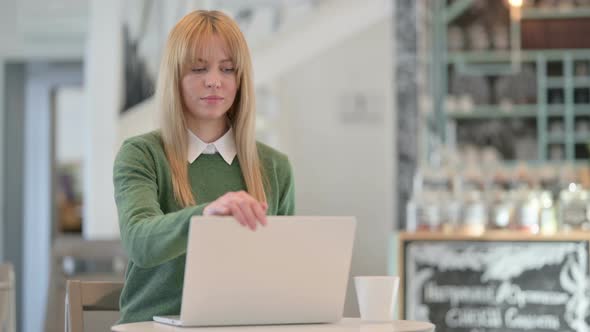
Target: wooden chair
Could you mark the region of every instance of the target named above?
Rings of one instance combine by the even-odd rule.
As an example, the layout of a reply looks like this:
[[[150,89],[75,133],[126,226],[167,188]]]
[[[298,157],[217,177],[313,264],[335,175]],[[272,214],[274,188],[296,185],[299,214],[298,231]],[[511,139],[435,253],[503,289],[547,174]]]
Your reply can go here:
[[[65,332],[84,332],[87,325],[84,321],[84,312],[94,311],[111,312],[119,312],[119,298],[124,284],[120,282],[101,282],[91,281],[85,282],[78,280],[68,280],[66,288],[65,311]],[[101,323],[109,326],[92,327],[93,330],[109,331],[111,326],[116,322],[114,320]]]
[[[46,310],[44,332],[63,332],[65,324],[65,301],[67,280],[114,282],[124,282],[125,266],[127,262],[126,254],[121,245],[120,240],[85,240],[79,235],[60,235],[53,241],[51,268],[48,292],[46,302]],[[102,316],[111,314],[96,312],[88,315],[93,316]],[[91,316],[87,321],[92,321]]]
[[[16,315],[15,292],[15,277],[13,265],[10,263],[0,264],[0,331],[15,332],[16,324]]]

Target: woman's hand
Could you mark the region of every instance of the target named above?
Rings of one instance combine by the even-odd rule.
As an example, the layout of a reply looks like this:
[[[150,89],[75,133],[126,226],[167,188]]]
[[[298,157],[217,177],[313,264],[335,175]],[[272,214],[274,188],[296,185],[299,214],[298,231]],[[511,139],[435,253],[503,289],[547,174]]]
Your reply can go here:
[[[223,216],[234,216],[242,226],[247,226],[256,231],[257,222],[266,227],[267,223],[266,214],[268,206],[267,203],[261,203],[255,199],[245,191],[240,191],[238,192],[229,192],[220,197],[205,207],[203,211],[204,216],[216,215]]]

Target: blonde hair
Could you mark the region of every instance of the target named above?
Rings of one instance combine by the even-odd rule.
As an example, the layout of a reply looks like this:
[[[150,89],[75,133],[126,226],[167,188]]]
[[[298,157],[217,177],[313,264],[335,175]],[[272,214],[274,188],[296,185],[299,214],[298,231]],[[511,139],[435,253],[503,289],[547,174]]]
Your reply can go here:
[[[196,205],[197,199],[193,196],[188,175],[187,149],[188,145],[187,128],[180,87],[181,81],[187,66],[203,52],[207,52],[207,42],[214,36],[220,37],[225,43],[227,50],[236,70],[237,93],[233,104],[226,114],[235,133],[237,155],[248,193],[261,202],[266,202],[263,176],[255,138],[255,97],[252,76],[252,66],[249,51],[245,39],[235,21],[222,12],[197,10],[190,13],[182,18],[171,31],[162,58],[156,91],[156,103],[161,113],[161,129],[165,152],[171,168],[173,189],[175,197],[182,207]]]

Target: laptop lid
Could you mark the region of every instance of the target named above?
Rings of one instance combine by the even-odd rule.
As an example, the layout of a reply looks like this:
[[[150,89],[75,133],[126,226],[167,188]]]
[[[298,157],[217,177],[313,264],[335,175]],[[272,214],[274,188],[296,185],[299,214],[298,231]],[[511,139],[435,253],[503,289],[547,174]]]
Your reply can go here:
[[[350,268],[356,222],[355,217],[321,217],[277,216],[268,218],[268,225],[254,231],[242,226],[231,217],[193,217],[190,226],[180,318],[184,326],[250,325],[281,324],[323,323],[340,321],[342,316]]]

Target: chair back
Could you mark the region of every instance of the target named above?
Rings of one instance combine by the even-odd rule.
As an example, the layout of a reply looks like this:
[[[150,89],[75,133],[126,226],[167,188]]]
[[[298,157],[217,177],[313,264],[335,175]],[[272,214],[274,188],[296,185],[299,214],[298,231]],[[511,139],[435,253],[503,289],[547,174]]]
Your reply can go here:
[[[123,282],[105,282],[72,280],[68,280],[66,288],[65,311],[65,332],[75,332],[106,331],[110,330],[110,327],[118,320],[111,314],[107,318],[100,319],[99,324],[86,322],[84,312],[115,312],[118,316],[119,306],[119,299],[123,286]]]
[[[15,275],[13,265],[10,263],[0,264],[0,332],[15,332],[16,320],[15,284]]]

